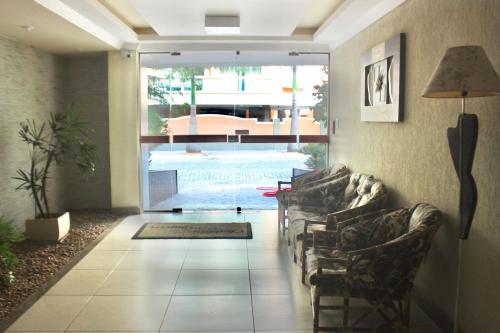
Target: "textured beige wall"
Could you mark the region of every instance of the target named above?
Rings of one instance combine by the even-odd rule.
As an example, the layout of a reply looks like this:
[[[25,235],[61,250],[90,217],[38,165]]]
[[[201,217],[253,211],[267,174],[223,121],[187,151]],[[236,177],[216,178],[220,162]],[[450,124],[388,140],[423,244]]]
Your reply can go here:
[[[331,65],[333,84],[331,103],[332,118],[339,118],[340,127],[331,139],[331,161],[347,163],[352,169],[372,173],[384,180],[391,189],[393,205],[409,205],[419,202],[429,202],[440,208],[445,215],[444,224],[435,238],[430,255],[421,269],[416,282],[415,294],[418,301],[446,332],[452,327],[457,258],[457,236],[458,184],[447,145],[446,128],[455,126],[461,104],[459,100],[423,99],[420,94],[447,47],[468,44],[482,45],[496,69],[500,72],[500,0],[407,0],[404,4],[332,52]],[[469,240],[464,243],[464,250],[459,315],[461,328],[466,332],[498,332],[500,325],[500,222],[500,207],[498,200],[500,193],[500,97],[472,99],[468,102],[469,112],[477,114],[481,123],[473,173],[477,182],[479,195],[478,207]],[[407,62],[404,121],[400,123],[365,123],[360,121],[361,53],[399,32],[407,33]]]
[[[49,118],[49,113],[59,111],[61,103],[60,80],[60,59],[48,53],[19,43],[4,39],[0,37],[0,194],[0,213],[14,220],[20,228],[24,228],[24,219],[33,217],[35,213],[33,201],[25,190],[15,191],[18,182],[11,178],[16,175],[16,169],[29,167],[29,155],[28,146],[22,142],[18,134],[19,123],[27,119],[34,119],[38,122],[44,121]],[[49,202],[53,211],[61,210],[60,191],[62,182],[58,182],[61,177],[61,173],[56,167],[51,175],[55,180],[49,188],[50,192]]]
[[[83,179],[80,172],[76,166],[70,165],[64,168],[65,180],[65,188],[64,205],[69,209],[78,209],[93,208],[106,209],[111,207],[111,194],[109,156],[108,84],[107,75],[107,54],[103,52],[62,58],[62,73],[61,77],[62,81],[63,106],[68,108],[71,104],[77,111],[81,112],[83,118],[93,130],[92,139],[96,145],[98,157],[96,164],[96,171],[93,175]]]
[[[133,52],[131,58],[123,57],[120,51],[108,52],[108,77],[109,111],[110,156],[111,176],[111,195],[113,208],[140,208],[139,179],[139,150],[138,135],[139,123],[138,100],[138,69],[137,54]]]
[[[26,191],[14,191],[18,184],[13,178],[17,168],[28,166],[29,160],[28,149],[18,136],[19,122],[33,118],[40,122],[48,119],[49,113],[66,110],[71,102],[93,129],[93,141],[97,145],[99,158],[96,167],[96,174],[86,179],[82,178],[77,168],[67,164],[62,168],[55,167],[52,173],[49,202],[53,211],[62,211],[70,209],[99,208],[111,208],[109,155],[107,74],[107,57],[105,53],[68,58],[55,56],[48,53],[20,43],[0,38],[0,189],[0,213],[14,219],[19,227],[24,228],[24,219],[34,217],[34,203]]]

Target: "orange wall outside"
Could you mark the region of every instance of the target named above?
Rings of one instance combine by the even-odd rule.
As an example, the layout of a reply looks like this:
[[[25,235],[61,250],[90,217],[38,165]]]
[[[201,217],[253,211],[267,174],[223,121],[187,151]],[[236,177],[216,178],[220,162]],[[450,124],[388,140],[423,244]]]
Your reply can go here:
[[[274,126],[273,122],[259,122],[254,118],[243,118],[221,115],[196,115],[197,122],[198,134],[226,134],[230,135],[235,134],[235,130],[249,130],[249,135],[271,135],[276,134],[273,130]],[[184,135],[189,134],[189,115],[177,118],[168,119],[168,126],[171,135]],[[311,118],[300,117],[299,120],[299,128],[300,134],[316,135],[320,135],[320,123]],[[284,135],[290,134],[290,118],[285,118],[280,123],[280,130],[279,134]]]

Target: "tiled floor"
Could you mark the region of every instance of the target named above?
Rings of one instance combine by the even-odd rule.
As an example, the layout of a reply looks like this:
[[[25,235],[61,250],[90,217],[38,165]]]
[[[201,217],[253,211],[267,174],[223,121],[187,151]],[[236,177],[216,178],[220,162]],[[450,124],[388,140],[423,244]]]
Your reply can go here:
[[[249,211],[239,215],[229,212],[185,213],[180,215],[152,214],[128,217],[16,322],[9,328],[9,332],[126,332],[290,332],[311,332],[312,320],[308,289],[300,283],[299,271],[289,258],[286,243],[277,233],[276,211]],[[252,223],[254,236],[253,240],[131,240],[131,237],[144,222],[197,222],[201,221],[226,222],[248,221]],[[440,332],[417,306],[412,306],[412,332],[436,333]],[[338,321],[340,315],[329,313],[321,318],[322,322]]]

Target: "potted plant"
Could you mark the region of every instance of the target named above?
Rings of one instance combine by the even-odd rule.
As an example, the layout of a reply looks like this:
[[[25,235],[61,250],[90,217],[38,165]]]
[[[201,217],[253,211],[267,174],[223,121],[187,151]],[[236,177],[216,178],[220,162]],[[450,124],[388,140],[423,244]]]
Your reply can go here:
[[[30,164],[27,169],[17,169],[17,180],[21,182],[17,189],[23,189],[29,191],[35,202],[35,218],[26,221],[26,236],[32,240],[61,241],[69,231],[70,225],[70,219],[68,211],[61,215],[53,215],[50,209],[48,197],[48,183],[51,178],[51,170],[54,164],[61,165],[66,162],[75,163],[83,174],[92,174],[95,170],[96,148],[92,143],[89,136],[91,132],[86,122],[81,121],[80,114],[71,107],[68,112],[51,113],[49,121],[40,123],[32,119],[20,123],[19,135],[29,148]]]

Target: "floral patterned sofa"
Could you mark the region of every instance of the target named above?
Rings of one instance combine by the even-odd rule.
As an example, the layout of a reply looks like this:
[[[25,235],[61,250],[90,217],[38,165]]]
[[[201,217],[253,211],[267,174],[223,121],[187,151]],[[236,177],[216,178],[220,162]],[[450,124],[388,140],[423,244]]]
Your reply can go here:
[[[312,240],[312,230],[335,230],[337,222],[380,209],[385,206],[387,199],[387,190],[383,183],[370,175],[358,173],[344,175],[325,183],[297,191],[295,204],[288,207],[288,241],[292,248],[295,261],[301,264],[307,248],[309,244],[308,239]]]
[[[333,180],[350,172],[344,164],[337,163],[323,169],[319,169],[296,177],[292,177],[291,181],[278,181],[278,188],[279,190],[276,196],[278,203],[278,223],[282,230],[283,236],[285,233],[285,222],[287,218],[287,210],[290,202],[296,201],[296,192],[302,189],[314,187]],[[286,184],[291,186],[292,191],[283,191],[281,187]]]
[[[307,252],[306,262],[307,280],[311,286],[311,293],[313,309],[313,322],[314,332],[340,330],[350,331],[363,330],[373,330],[373,327],[360,327],[363,318],[372,312],[379,314],[384,321],[382,329],[408,328],[410,296],[414,278],[423,259],[429,250],[432,238],[440,226],[441,212],[430,204],[419,204],[411,208],[404,208],[386,211],[381,211],[356,217],[341,223],[337,231],[325,231],[317,230],[313,232],[314,247]],[[343,310],[343,327],[319,327],[319,313],[320,309]],[[364,299],[372,306],[355,321],[349,321],[349,301],[352,297]],[[343,306],[322,306],[319,299],[324,296],[339,296],[344,298]]]

